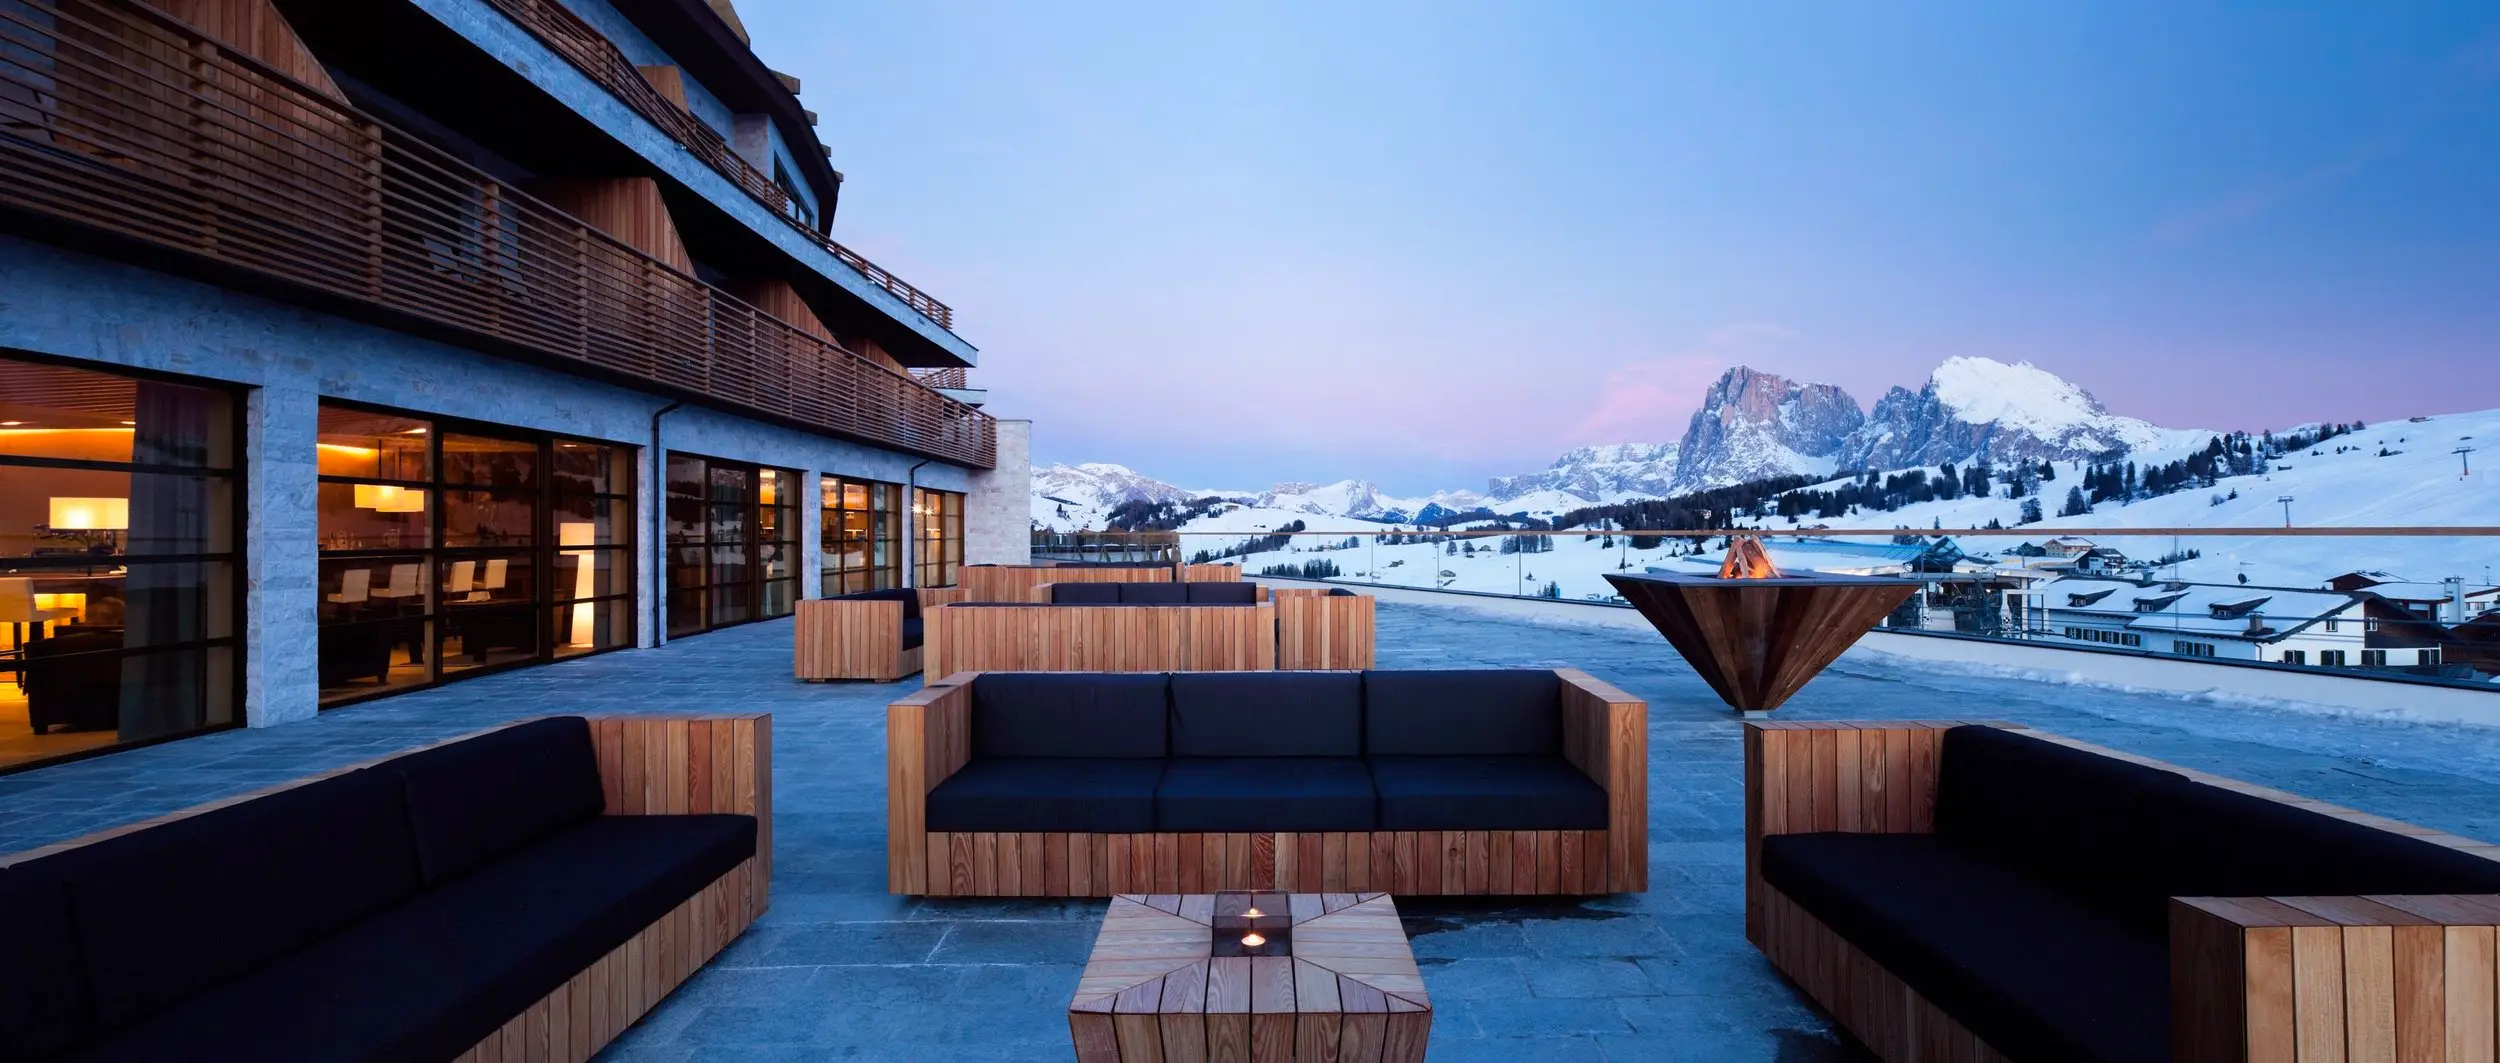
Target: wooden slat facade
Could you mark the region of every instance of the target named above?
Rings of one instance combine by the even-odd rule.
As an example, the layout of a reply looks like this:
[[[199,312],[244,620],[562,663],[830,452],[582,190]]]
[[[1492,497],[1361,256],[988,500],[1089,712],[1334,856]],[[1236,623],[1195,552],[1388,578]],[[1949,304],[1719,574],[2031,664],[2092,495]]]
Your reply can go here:
[[[2173,898],[2170,909],[2172,1058],[2185,1063],[2491,1063],[2500,1048],[2500,896]],[[2005,1058],[1760,877],[1760,841],[1769,835],[1815,831],[1931,833],[1942,735],[1959,722],[1750,722],[1745,733],[1747,938],[1856,1037],[1884,1060],[1995,1060]],[[2184,776],[2192,780],[2450,848],[2479,859],[2500,861],[2500,847],[2051,734],[2026,732],[2043,740]]]
[[[1155,833],[1148,834],[932,832],[926,828],[926,794],[970,760],[972,672],[952,673],[888,707],[888,889],[897,894],[939,896],[1108,896],[1120,893],[1182,893],[1236,889],[1329,892],[1373,890],[1412,895],[1584,895],[1647,890],[1646,704],[1580,672],[1565,670],[1556,677],[1564,686],[1566,755],[1609,792],[1609,829],[1602,831],[1446,831]]]
[[[937,677],[961,671],[1124,671],[1128,672],[1273,670],[1276,666],[1276,612],[1271,602],[1251,605],[1166,605],[1149,607],[1108,605],[957,605],[924,610],[924,676]]]
[[[556,0],[486,0],[513,21],[748,194],[765,205],[791,227],[943,329],[952,329],[951,308],[802,221],[793,211],[789,195],[739,153],[720,134],[689,113],[682,85],[672,93],[652,68],[635,66],[610,40]]]
[[[493,351],[521,356],[980,469],[995,463],[995,422],[983,413],[699,282],[657,235],[658,258],[334,98],[335,88],[291,75],[304,65],[279,35],[274,12],[235,24],[254,44],[232,47],[134,0],[25,0],[0,63],[0,207],[109,238],[100,247],[157,261],[165,251],[181,269]],[[650,230],[648,211],[619,228]]]
[[[680,273],[692,274],[694,265],[656,180],[646,177],[615,178],[545,178],[529,182],[530,190],[549,204]]]
[[[1235,563],[1186,563],[1179,566],[1180,582],[1236,582],[1242,579],[1242,567]]]

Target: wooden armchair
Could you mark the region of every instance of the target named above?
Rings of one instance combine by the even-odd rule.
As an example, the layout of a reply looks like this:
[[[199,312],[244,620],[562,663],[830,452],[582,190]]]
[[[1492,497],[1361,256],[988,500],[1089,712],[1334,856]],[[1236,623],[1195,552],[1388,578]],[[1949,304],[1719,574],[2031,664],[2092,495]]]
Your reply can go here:
[[[796,602],[794,669],[798,679],[809,681],[856,679],[890,682],[922,670],[923,649],[918,636],[930,610],[946,603],[963,600],[965,591],[960,587],[910,589],[917,608],[907,611],[899,598],[840,597]]]
[[[2187,1063],[2332,1060],[2487,1061],[2495,1058],[2495,1014],[2500,1014],[2494,935],[2500,932],[2500,895],[2173,897],[2167,908],[2172,1058]],[[1942,737],[1959,722],[1748,722],[1745,737],[1747,938],[1876,1055],[1888,1061],[2009,1058],[1762,878],[1763,839],[1807,832],[1932,833],[1935,827]],[[2076,750],[2178,774],[2188,780],[2444,847],[2500,866],[2499,847],[2048,734],[2026,731],[2030,736]]]

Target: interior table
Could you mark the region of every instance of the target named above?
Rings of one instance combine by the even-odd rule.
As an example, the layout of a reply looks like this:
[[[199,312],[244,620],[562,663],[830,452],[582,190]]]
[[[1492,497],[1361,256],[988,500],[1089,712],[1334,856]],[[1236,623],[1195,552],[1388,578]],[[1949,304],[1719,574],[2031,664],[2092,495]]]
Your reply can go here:
[[[1321,893],[1228,892],[1190,895],[1122,895],[1113,897],[1068,1014],[1078,1063],[1281,1063],[1330,1059],[1339,1063],[1421,1063],[1430,1031],[1432,1008],[1392,898],[1386,893]]]

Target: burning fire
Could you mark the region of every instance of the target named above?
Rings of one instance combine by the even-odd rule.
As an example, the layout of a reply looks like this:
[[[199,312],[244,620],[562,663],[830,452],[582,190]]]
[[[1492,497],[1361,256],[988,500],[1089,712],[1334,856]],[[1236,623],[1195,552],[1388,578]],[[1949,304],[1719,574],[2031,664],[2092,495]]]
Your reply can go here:
[[[1765,549],[1756,536],[1734,536],[1718,573],[1720,579],[1767,579],[1780,578],[1781,574],[1772,563]]]

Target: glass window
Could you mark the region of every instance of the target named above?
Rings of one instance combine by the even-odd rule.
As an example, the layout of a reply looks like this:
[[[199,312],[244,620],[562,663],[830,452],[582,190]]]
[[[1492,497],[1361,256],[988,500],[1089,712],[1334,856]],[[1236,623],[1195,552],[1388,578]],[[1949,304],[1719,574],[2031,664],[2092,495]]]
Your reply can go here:
[[[632,448],[327,404],[320,411],[320,681],[324,705],[429,685],[454,677],[632,644]]]
[[[958,582],[963,558],[963,494],[922,488],[916,490],[913,513],[915,546],[914,585],[924,587],[951,586]]]
[[[821,480],[821,521],[820,594],[829,597],[901,586],[899,515],[902,486],[826,475]]]
[[[795,472],[672,452],[668,459],[668,627],[671,638],[792,612],[796,596],[799,475]]]
[[[227,390],[0,357],[0,736],[0,771],[119,745],[203,731],[239,722],[238,544],[236,396]]]

